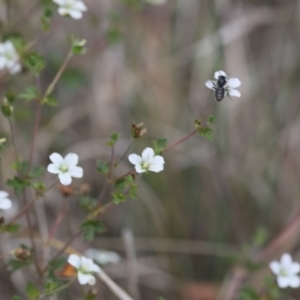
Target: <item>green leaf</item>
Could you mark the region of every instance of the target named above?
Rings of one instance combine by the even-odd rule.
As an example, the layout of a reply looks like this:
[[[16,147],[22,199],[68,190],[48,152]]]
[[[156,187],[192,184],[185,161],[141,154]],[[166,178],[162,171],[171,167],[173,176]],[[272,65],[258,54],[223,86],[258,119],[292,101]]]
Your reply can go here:
[[[46,282],[45,285],[45,291],[46,295],[49,295],[53,293],[57,289],[58,285],[58,283],[52,280],[50,280]]]
[[[5,232],[14,234],[19,232],[20,228],[20,225],[18,224],[13,223],[11,224],[6,224],[6,225],[4,224],[0,225],[0,232]]]
[[[28,283],[26,288],[26,292],[30,300],[37,300],[39,298],[40,294],[39,290],[35,287],[33,283],[29,282],[31,283]]]
[[[48,31],[50,29],[51,23],[51,18],[53,14],[53,12],[51,8],[47,7],[46,7],[43,14],[40,18],[42,26],[42,28],[44,31]]]
[[[97,202],[97,199],[86,196],[80,196],[79,199],[80,204],[87,212],[91,212],[96,206]]]
[[[10,299],[13,300],[20,300],[22,299],[18,296],[14,296]]]
[[[167,140],[166,138],[162,138],[162,139],[153,140],[152,142],[154,149],[155,154],[161,155],[159,154],[161,154],[163,149],[166,148],[167,144]]]
[[[242,289],[240,293],[240,297],[237,299],[242,300],[260,300],[260,298],[256,291],[255,292],[254,288],[250,287],[246,287]]]
[[[81,229],[83,230],[84,240],[88,242],[92,241],[97,233],[101,233],[105,231],[106,230],[103,224],[100,220],[85,220],[80,226]]]
[[[15,162],[11,165],[12,169],[23,174],[25,174],[29,165],[29,162],[26,160],[22,160],[24,161],[17,161]]]
[[[97,160],[97,171],[100,173],[107,175],[109,172],[110,168],[110,164],[108,162],[104,162],[99,160],[98,162]]]
[[[215,117],[211,115],[210,117],[209,115],[208,122],[209,124],[213,124],[215,121]]]
[[[48,95],[44,98],[43,99],[42,104],[44,104],[52,107],[56,107],[58,104],[58,100],[52,95]]]
[[[8,179],[7,181],[7,185],[12,187],[17,195],[20,195],[22,191],[25,187],[30,186],[30,182],[28,180],[22,179],[17,176],[16,176],[12,179]]]
[[[24,57],[24,63],[27,68],[36,76],[38,76],[43,69],[45,68],[46,64],[46,62],[44,58],[37,53],[35,52],[31,52]]]
[[[209,127],[201,127],[198,129],[198,133],[203,137],[209,139],[207,140],[212,140],[212,137],[213,129]]]
[[[34,167],[30,170],[29,175],[32,178],[36,178],[40,177],[44,174],[45,170],[45,168],[41,166],[37,166],[35,167]]]
[[[116,191],[112,193],[113,200],[114,204],[117,204],[126,202],[127,198],[125,194],[124,196],[124,193]]]
[[[79,39],[72,37],[72,43],[71,50],[73,54],[77,55],[81,55],[86,53],[87,49],[85,48],[86,42],[86,40],[84,39]]]
[[[38,90],[36,86],[30,86],[26,88],[24,92],[18,95],[19,98],[24,99],[27,101],[29,101],[36,100],[38,97]]]
[[[106,144],[110,147],[114,147],[114,146],[119,138],[120,136],[121,135],[115,132],[113,132],[110,137],[110,139],[108,143]]]

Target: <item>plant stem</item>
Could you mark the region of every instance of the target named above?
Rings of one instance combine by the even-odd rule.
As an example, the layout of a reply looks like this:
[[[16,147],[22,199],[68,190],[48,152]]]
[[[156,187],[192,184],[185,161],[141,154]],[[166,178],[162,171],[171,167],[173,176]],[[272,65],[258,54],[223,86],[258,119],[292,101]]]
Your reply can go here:
[[[115,164],[114,167],[115,168],[117,167],[120,162],[124,159],[132,144],[134,139],[132,138],[131,138],[126,149],[122,155]]]
[[[14,151],[15,153],[16,161],[20,160],[19,159],[19,157],[16,145],[15,136],[15,131],[14,124],[12,118],[10,118],[8,119],[11,132],[11,138],[13,146]]]

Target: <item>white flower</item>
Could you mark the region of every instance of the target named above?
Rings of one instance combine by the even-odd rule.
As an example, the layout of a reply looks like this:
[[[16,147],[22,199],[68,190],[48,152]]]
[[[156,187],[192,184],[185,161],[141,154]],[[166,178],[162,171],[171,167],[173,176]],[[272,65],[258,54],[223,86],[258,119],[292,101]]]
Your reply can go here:
[[[277,277],[277,281],[278,285],[280,288],[284,288],[289,287],[296,288],[300,287],[300,279],[299,275],[297,275],[300,271],[300,264],[296,262],[293,262],[290,254],[285,253],[281,257],[281,258],[280,262],[276,261],[272,261],[269,265],[269,266],[272,271]]]
[[[47,169],[49,173],[57,174],[62,185],[69,185],[72,181],[72,177],[79,178],[83,177],[83,170],[81,167],[77,166],[78,162],[78,155],[74,153],[69,153],[64,159],[60,154],[56,153],[52,153],[50,156],[51,164],[49,164]]]
[[[163,157],[158,155],[155,155],[154,150],[151,148],[146,148],[142,153],[142,155],[140,156],[136,154],[130,154],[128,158],[131,163],[135,165],[135,169],[137,173],[143,173],[149,171],[155,172],[159,172],[163,170],[164,166],[163,166],[165,162]]]
[[[79,256],[74,254],[71,254],[68,258],[68,263],[77,269],[77,274],[78,280],[81,285],[89,284],[90,285],[94,285],[96,281],[94,275],[93,277],[93,273],[97,273],[101,272],[101,270],[99,266],[94,263],[92,259],[87,258],[83,256]]]
[[[7,198],[9,194],[8,193],[4,191],[0,191],[0,209],[5,210],[10,209],[12,205],[12,204],[11,200]]]
[[[146,2],[153,5],[162,5],[168,2],[166,1],[168,0],[143,0]]]
[[[8,69],[6,70],[8,70],[10,74],[15,74],[21,71],[21,65],[19,62],[19,56],[12,42],[11,41],[7,41],[3,43],[0,43],[0,70]]]
[[[234,89],[238,87],[241,85],[241,81],[237,78],[233,78],[227,79],[227,74],[223,71],[220,70],[215,72],[214,77],[216,80],[216,81],[208,80],[205,84],[208,88],[213,90],[216,88],[217,84],[217,80],[218,80],[219,76],[224,76],[226,79],[226,83],[224,86],[225,92],[231,96],[236,97],[240,97],[241,95],[241,94],[238,90]]]
[[[59,5],[58,13],[64,16],[66,15],[70,15],[73,19],[81,19],[83,14],[83,12],[87,11],[87,8],[83,1],[79,0],[54,0],[52,1]]]
[[[91,258],[93,259],[101,265],[113,264],[117,264],[120,260],[120,255],[117,253],[113,251],[102,250],[92,249],[88,249],[85,253],[86,256]]]

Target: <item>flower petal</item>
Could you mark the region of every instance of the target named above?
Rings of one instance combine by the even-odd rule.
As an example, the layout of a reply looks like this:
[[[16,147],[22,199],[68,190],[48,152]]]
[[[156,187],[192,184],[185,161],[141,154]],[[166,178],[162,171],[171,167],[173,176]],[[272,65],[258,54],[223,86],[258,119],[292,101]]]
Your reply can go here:
[[[292,274],[296,274],[300,272],[300,264],[297,262],[293,262],[290,268],[290,270]]]
[[[69,168],[69,172],[67,172],[71,175],[70,176],[77,178],[82,178],[83,176],[83,169],[81,167],[77,166],[74,166]]]
[[[287,277],[278,276],[277,279],[278,286],[281,288],[285,288],[289,286],[289,278]]]
[[[58,167],[59,166],[57,166],[53,164],[49,164],[47,168],[47,171],[50,173],[55,174],[59,174],[61,172]]]
[[[66,4],[66,0],[51,0],[54,2],[59,5],[65,5]]]
[[[61,7],[58,9],[58,12],[59,14],[64,16],[69,14],[70,13],[70,9],[69,8]]]
[[[141,165],[137,165],[139,164],[135,165],[135,169],[137,173],[142,173],[146,172],[146,170],[142,168],[141,169]]]
[[[49,157],[53,164],[57,166],[58,168],[63,164],[64,160],[62,156],[60,154],[56,153],[52,153]]]
[[[10,74],[13,74],[11,75],[19,73],[21,70],[21,65],[19,63],[16,63],[11,67],[9,69]]]
[[[241,96],[241,94],[238,90],[234,89],[229,89],[228,92],[230,96],[239,97]]]
[[[227,77],[227,75],[224,71],[220,70],[221,71],[216,71],[214,75],[214,78],[217,79],[220,77],[218,76],[223,76]]]
[[[12,205],[11,199],[10,201],[8,198],[4,198],[6,199],[1,199],[0,202],[0,209],[5,210],[10,209]]]
[[[149,170],[155,172],[159,172],[163,170],[164,168],[164,166],[163,166],[165,162],[163,157],[158,155],[154,157],[151,161],[149,168]]]
[[[6,191],[0,191],[0,199],[5,198],[9,195]]]
[[[153,158],[155,155],[155,153],[153,149],[148,147],[144,149],[141,156],[143,161],[149,163],[150,163]]]
[[[78,1],[74,3],[74,8],[81,11],[87,11],[87,7],[82,1]]]
[[[81,260],[80,256],[73,254],[71,254],[68,258],[68,263],[77,269],[79,268],[81,264]]]
[[[78,164],[78,159],[79,161],[78,155],[74,153],[70,153],[66,155],[64,159],[64,162],[68,167],[75,166]]]
[[[4,69],[6,66],[6,59],[4,57],[0,56],[0,70]]]
[[[282,255],[281,258],[280,263],[281,261],[281,267],[285,269],[288,269],[289,270],[292,264],[292,258],[290,254],[286,253]]]
[[[78,274],[78,279],[80,284],[83,285],[88,283],[90,285],[94,285],[96,280],[94,276],[90,274],[84,274],[80,272]]]
[[[227,82],[227,86],[231,88],[236,88],[240,86],[241,85],[241,81],[237,78],[230,78]]]
[[[130,154],[128,157],[129,161],[133,164],[136,165],[140,165],[142,163],[142,159],[141,156],[140,156],[136,154]]]
[[[210,89],[214,89],[215,85],[214,87],[214,82],[210,80],[208,80],[208,82],[207,80],[205,84],[206,86],[207,87]]]
[[[277,261],[272,261],[269,265],[270,268],[272,272],[276,275],[278,275],[280,272],[281,267],[279,262]]]
[[[74,19],[81,19],[83,15],[81,11],[79,10],[73,9],[69,11],[70,16]]]
[[[72,181],[72,179],[69,173],[60,173],[58,176],[60,181],[62,185],[70,185]]]
[[[292,276],[290,277],[289,278],[289,283],[290,287],[295,288],[296,288],[300,287],[300,280],[299,276]]]

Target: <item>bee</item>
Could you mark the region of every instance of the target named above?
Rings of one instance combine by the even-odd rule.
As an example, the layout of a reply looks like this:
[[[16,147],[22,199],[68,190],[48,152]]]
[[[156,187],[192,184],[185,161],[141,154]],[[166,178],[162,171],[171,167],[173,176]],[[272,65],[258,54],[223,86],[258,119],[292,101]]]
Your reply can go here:
[[[225,96],[226,92],[225,86],[227,82],[227,80],[226,76],[220,75],[219,75],[217,80],[218,81],[213,83],[214,85],[214,95],[216,100],[219,101],[223,100]]]
[[[222,101],[227,95],[231,100],[230,96],[239,97],[241,96],[240,92],[234,88],[241,86],[241,81],[237,78],[232,78],[228,79],[226,73],[223,71],[216,71],[214,75],[215,80],[209,80],[206,82],[206,86],[210,89],[214,91],[215,100],[219,102]]]

